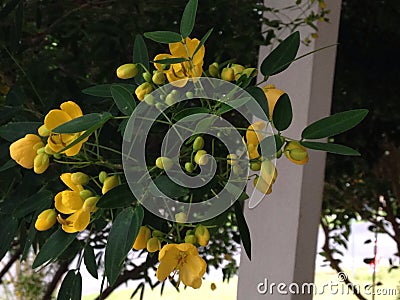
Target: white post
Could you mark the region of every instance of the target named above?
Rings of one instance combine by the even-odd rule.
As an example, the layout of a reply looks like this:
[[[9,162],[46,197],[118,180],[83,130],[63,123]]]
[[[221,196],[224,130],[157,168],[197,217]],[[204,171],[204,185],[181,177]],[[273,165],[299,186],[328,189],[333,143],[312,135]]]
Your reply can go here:
[[[275,299],[312,299],[312,294],[294,295],[282,284],[279,289],[276,285],[271,290],[271,284],[309,283],[313,283],[314,275],[317,235],[320,216],[324,177],[325,153],[309,150],[310,161],[304,166],[299,166],[292,163],[283,157],[277,161],[278,177],[273,187],[273,192],[264,199],[260,205],[253,209],[245,208],[245,215],[250,228],[252,243],[252,259],[250,263],[243,250],[239,272],[238,295],[238,300]],[[332,47],[306,57],[294,63],[285,72],[271,78],[269,83],[275,84],[277,88],[286,91],[292,100],[294,119],[291,126],[283,135],[298,139],[303,128],[315,120],[329,115],[330,110],[335,62],[336,48]],[[337,0],[326,1],[327,6],[331,11],[329,15],[330,23],[318,23],[319,37],[308,46],[302,45],[299,51],[300,55],[325,46],[335,44],[337,40],[341,1]],[[265,0],[266,5],[274,7],[283,7],[294,4],[294,0]],[[272,48],[260,47],[260,59],[265,57]],[[309,29],[301,27],[300,32],[302,39],[308,35]],[[257,289],[267,292],[262,295]]]

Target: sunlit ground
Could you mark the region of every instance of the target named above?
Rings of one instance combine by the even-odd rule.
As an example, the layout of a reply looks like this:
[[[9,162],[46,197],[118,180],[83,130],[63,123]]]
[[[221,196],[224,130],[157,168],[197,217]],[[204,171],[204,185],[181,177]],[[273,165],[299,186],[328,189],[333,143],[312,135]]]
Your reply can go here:
[[[150,299],[183,300],[202,300],[206,299],[231,300],[236,300],[237,282],[237,276],[227,283],[205,280],[201,288],[197,290],[191,288],[183,289],[178,293],[170,284],[165,285],[163,296],[160,298],[160,286],[151,291],[150,287],[146,286],[143,299],[147,300]],[[351,290],[348,290],[346,285],[342,284],[339,280],[336,272],[324,269],[317,272],[315,280],[316,286],[316,294],[313,299],[318,300],[326,300],[330,299],[345,300],[355,300],[359,298],[351,294]],[[387,268],[381,268],[377,273],[376,280],[383,284],[376,287],[376,300],[395,300],[399,294],[400,271],[393,270],[390,274]],[[366,299],[372,299],[372,289],[364,288],[372,283],[372,275],[370,269],[366,267],[357,269],[354,273],[351,271],[346,272],[350,280],[355,284],[359,285],[360,290]],[[132,288],[119,290],[106,299],[115,300],[131,299],[130,297],[134,289]],[[96,295],[82,297],[83,300],[90,300],[94,299]],[[211,282],[216,284],[216,290],[211,290]],[[132,299],[140,299],[140,292]]]

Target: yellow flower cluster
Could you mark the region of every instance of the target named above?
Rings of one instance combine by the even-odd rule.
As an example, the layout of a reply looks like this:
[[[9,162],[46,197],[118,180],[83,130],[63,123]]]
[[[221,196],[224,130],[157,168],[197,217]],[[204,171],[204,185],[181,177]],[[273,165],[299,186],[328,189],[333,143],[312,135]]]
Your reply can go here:
[[[44,173],[48,168],[50,161],[49,159],[51,155],[57,155],[61,153],[71,156],[78,154],[83,144],[88,138],[86,138],[70,148],[61,152],[61,150],[67,146],[84,133],[64,134],[60,134],[52,133],[51,131],[58,126],[83,115],[79,106],[70,100],[61,104],[61,109],[56,109],[52,110],[46,115],[43,125],[39,127],[38,132],[39,136],[34,134],[28,134],[24,137],[12,143],[9,148],[10,157],[23,167],[27,169],[32,169],[33,167],[35,173],[40,174]],[[46,146],[42,141],[41,137],[48,137]]]

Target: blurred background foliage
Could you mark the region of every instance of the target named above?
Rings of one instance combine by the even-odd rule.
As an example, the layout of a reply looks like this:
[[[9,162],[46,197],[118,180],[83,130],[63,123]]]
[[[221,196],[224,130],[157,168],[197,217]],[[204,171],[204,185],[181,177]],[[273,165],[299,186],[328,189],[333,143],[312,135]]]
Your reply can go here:
[[[11,212],[6,203],[17,203],[38,192],[45,185],[61,189],[58,177],[61,171],[51,168],[43,175],[34,175],[32,171],[15,167],[9,161],[8,146],[18,135],[5,135],[1,129],[7,122],[41,122],[46,111],[71,98],[80,104],[84,112],[95,112],[109,109],[111,102],[81,94],[82,89],[95,84],[116,82],[115,69],[123,63],[131,61],[133,40],[136,34],[154,30],[177,30],[180,16],[186,1],[178,0],[164,1],[154,0],[44,1],[2,0],[0,4],[0,196],[2,217]],[[351,219],[371,220],[379,231],[390,234],[400,249],[399,208],[400,189],[399,140],[400,103],[398,99],[399,91],[400,65],[398,57],[400,3],[395,0],[367,1],[343,0],[332,112],[364,107],[370,110],[369,119],[350,132],[336,137],[335,141],[357,148],[363,155],[357,159],[328,155],[322,223],[329,238],[324,254],[334,268],[341,269],[337,251],[347,243]],[[321,12],[303,13],[313,0],[293,1],[293,6],[286,8],[299,10],[299,17],[293,20],[284,19],[284,13],[254,0],[201,0],[193,36],[200,38],[213,26],[214,32],[207,43],[205,67],[215,61],[221,62],[233,58],[242,65],[256,65],[259,45],[267,44],[279,36],[279,30],[288,27],[293,30],[300,26],[311,26],[317,29],[317,21],[328,21],[329,15],[323,1],[319,0]],[[21,241],[25,241],[35,210],[19,218],[9,258],[19,259],[21,252]],[[218,254],[210,259],[210,265],[218,266],[223,260],[223,252],[228,242],[239,238],[230,220],[223,228],[233,235],[218,234],[218,242],[211,244],[210,253]],[[151,56],[166,50],[151,41],[146,41]],[[228,277],[236,272],[237,264],[232,261],[224,271]],[[267,19],[262,17],[263,11],[270,11],[277,18]],[[35,237],[35,242],[44,241],[47,236],[43,233]],[[120,137],[114,134],[112,140],[118,145]],[[147,277],[141,268],[139,278]],[[261,32],[261,24],[266,25],[266,32]],[[65,263],[58,266],[65,272]],[[303,37],[306,43],[311,37]],[[110,128],[107,135],[113,135]],[[381,194],[384,200],[378,201]]]

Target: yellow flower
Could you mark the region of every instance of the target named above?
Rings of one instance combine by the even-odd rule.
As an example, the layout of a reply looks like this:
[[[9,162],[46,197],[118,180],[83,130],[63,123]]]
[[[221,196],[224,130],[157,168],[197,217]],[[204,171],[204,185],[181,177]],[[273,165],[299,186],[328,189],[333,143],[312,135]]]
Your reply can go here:
[[[277,101],[278,101],[279,97],[281,97],[285,92],[276,88],[275,87],[273,84],[268,84],[262,88],[266,96],[268,102],[269,112],[269,116],[270,120],[272,120],[273,112],[275,106]]]
[[[156,69],[165,73],[169,82],[174,85],[180,87],[185,86],[189,78],[201,77],[202,73],[203,61],[205,50],[204,45],[202,45],[197,53],[193,57],[193,54],[200,42],[198,39],[191,39],[188,37],[180,42],[178,42],[169,44],[169,49],[171,54],[158,54],[153,60],[160,60],[170,58],[185,58],[188,60],[181,63],[174,64],[167,66],[168,69],[163,69],[166,67],[159,63],[154,64]],[[192,61],[188,61],[191,56]],[[178,80],[182,80],[178,82]]]
[[[35,223],[35,228],[39,231],[45,231],[51,228],[56,223],[57,215],[57,214],[54,209],[49,209],[45,210],[39,214]]]
[[[50,136],[48,138],[48,144],[51,149],[55,152],[59,152],[68,145],[81,136],[84,132],[75,133],[69,134],[60,134],[51,132],[55,128],[61,125],[74,119],[83,116],[82,112],[79,106],[75,103],[71,101],[68,101],[61,104],[60,109],[56,109],[49,111],[45,118],[44,123],[45,127],[50,131]],[[83,143],[87,141],[88,137],[87,137],[75,145],[68,149],[63,152],[68,156],[73,156],[79,153]]]
[[[151,93],[153,90],[153,88],[151,84],[147,82],[144,82],[136,88],[135,93],[138,99],[141,101],[145,98],[146,95]]]
[[[11,158],[17,162],[18,164],[27,169],[30,169],[34,167],[34,161],[37,154],[37,150],[45,146],[39,136],[32,134],[28,134],[24,137],[12,143],[9,148]]]
[[[112,175],[114,176],[107,177],[104,181],[102,189],[102,194],[104,194],[107,192],[120,184],[120,180],[118,175]]]
[[[157,269],[156,274],[158,280],[163,281],[174,271],[179,271],[179,281],[182,281],[186,285],[196,289],[200,287],[202,283],[202,278],[206,270],[206,262],[199,255],[197,248],[192,243],[182,243],[180,244],[168,244],[163,247],[159,253],[159,258],[160,263]]]
[[[71,215],[64,219],[59,215],[57,219],[62,226],[62,228],[65,232],[72,233],[84,230],[88,225],[90,221],[90,213],[96,209],[95,204],[99,197],[90,197],[86,199],[87,200],[82,199],[80,192],[84,190],[82,185],[74,183],[71,177],[73,175],[70,173],[65,173],[60,176],[61,180],[72,190],[65,190],[58,193],[55,197],[55,207],[61,214]]]
[[[296,141],[292,141],[288,143],[287,144],[284,149],[285,156],[291,161],[296,164],[303,165],[307,163],[309,159],[307,149],[298,142]]]
[[[137,250],[141,250],[146,248],[147,246],[147,242],[150,238],[151,236],[151,232],[149,228],[145,226],[141,226],[139,230],[139,232],[132,247],[133,249]]]
[[[254,123],[249,126],[246,132],[246,141],[248,150],[249,158],[250,159],[254,159],[260,156],[257,150],[258,145],[260,142],[264,137],[264,136],[261,131],[261,130],[265,128],[266,124],[262,121],[259,121]]]
[[[136,76],[138,72],[138,69],[136,64],[128,63],[129,64],[124,64],[117,68],[116,73],[117,77],[121,79],[128,79],[132,78]]]

